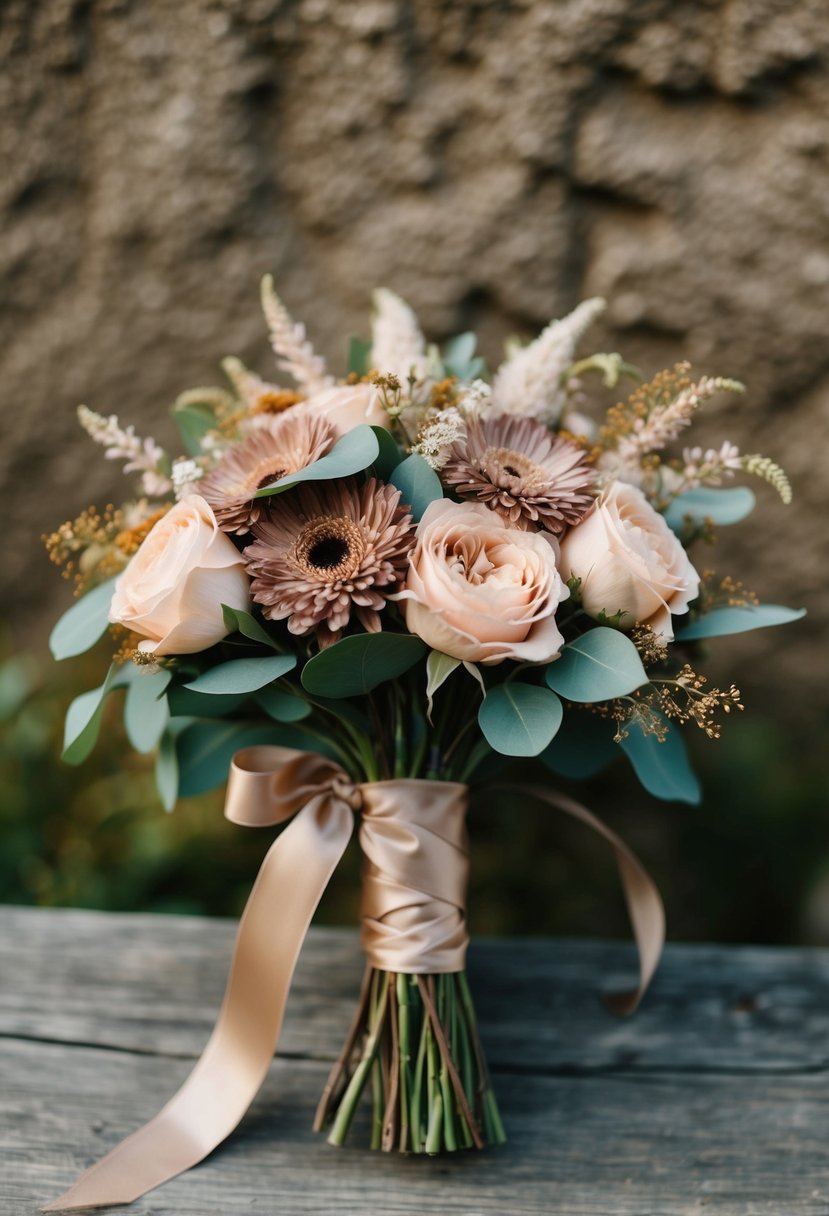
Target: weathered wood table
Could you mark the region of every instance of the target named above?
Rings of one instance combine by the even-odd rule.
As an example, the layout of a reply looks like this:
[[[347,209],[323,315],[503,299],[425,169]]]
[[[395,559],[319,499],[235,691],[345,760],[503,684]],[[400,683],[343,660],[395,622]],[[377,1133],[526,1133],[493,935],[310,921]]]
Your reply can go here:
[[[355,933],[317,929],[311,933],[300,962],[280,1050],[265,1086],[237,1132],[207,1162],[139,1201],[128,1211],[145,1216],[229,1216],[243,1212],[364,1216],[559,1213],[563,1216],[672,1216],[703,1212],[728,1216],[829,1214],[829,951],[671,946],[646,1002],[632,1020],[618,1021],[599,1004],[596,992],[629,981],[634,957],[628,947],[585,941],[476,941],[469,968],[510,1144],[481,1157],[399,1158],[357,1148],[333,1149],[310,1131],[313,1108],[351,1012],[362,968]],[[223,989],[235,926],[224,920],[0,908],[0,1215],[27,1216],[165,1102],[205,1045]]]

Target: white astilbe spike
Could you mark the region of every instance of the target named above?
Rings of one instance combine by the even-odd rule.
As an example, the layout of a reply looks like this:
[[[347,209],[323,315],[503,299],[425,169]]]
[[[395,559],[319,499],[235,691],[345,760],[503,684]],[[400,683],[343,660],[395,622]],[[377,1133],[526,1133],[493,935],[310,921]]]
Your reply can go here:
[[[726,440],[721,445],[719,449],[703,449],[700,445],[683,449],[683,467],[680,472],[679,479],[672,492],[676,494],[706,486],[720,486],[727,479],[743,468],[743,459],[737,446]]]
[[[689,425],[693,416],[700,405],[720,391],[739,393],[746,391],[740,382],[728,378],[704,376],[697,382],[682,390],[672,401],[661,407],[653,410],[647,419],[637,421],[633,433],[620,441],[620,448],[626,446],[639,456],[662,449],[679,436],[683,429]]]
[[[304,325],[294,322],[287,310],[275,292],[272,275],[265,275],[261,284],[261,303],[269,331],[271,346],[277,357],[277,366],[290,374],[302,392],[309,396],[333,385],[335,379],[327,374],[325,360],[315,354],[312,344],[307,338]]]
[[[492,403],[494,412],[522,415],[548,423],[557,422],[565,403],[566,396],[562,378],[574,360],[576,346],[584,333],[606,306],[604,299],[594,298],[582,302],[564,318],[551,322],[533,342],[516,352],[500,366],[493,383]]]
[[[170,492],[172,484],[164,469],[167,454],[152,438],[141,440],[135,434],[133,426],[122,428],[116,415],[105,417],[82,405],[78,409],[77,414],[80,424],[90,437],[105,448],[105,458],[113,460],[120,459],[126,461],[124,472],[140,472],[143,492],[153,498],[159,498]]]
[[[406,302],[388,289],[380,288],[373,292],[372,341],[369,364],[383,375],[396,375],[402,386],[406,386],[411,375],[417,381],[424,381],[429,377],[431,364],[427,352],[425,339],[414,312]]]
[[[279,387],[266,381],[246,367],[238,358],[230,356],[222,360],[222,367],[228,379],[232,385],[242,406],[246,409],[250,409],[260,397],[269,392],[280,392]]]

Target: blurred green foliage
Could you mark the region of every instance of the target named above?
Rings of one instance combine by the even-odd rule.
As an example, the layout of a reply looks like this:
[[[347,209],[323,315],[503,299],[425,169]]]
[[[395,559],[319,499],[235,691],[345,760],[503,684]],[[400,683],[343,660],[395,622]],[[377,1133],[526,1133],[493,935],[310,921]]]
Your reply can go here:
[[[151,760],[131,752],[123,733],[118,699],[108,705],[98,748],[81,768],[70,768],[58,761],[65,708],[77,690],[100,682],[101,658],[95,653],[63,666],[22,654],[8,656],[0,667],[0,894],[2,902],[225,915],[239,914],[273,832],[238,828],[223,820],[221,793],[181,801],[172,814],[163,812],[154,789]],[[829,941],[829,847],[825,825],[829,778],[818,747],[755,713],[730,721],[722,741],[688,738],[705,789],[702,807],[659,803],[644,794],[624,761],[590,783],[560,785],[604,817],[636,849],[663,889],[671,938],[770,942]],[[473,865],[469,904],[472,933],[518,933],[627,935],[627,920],[609,849],[581,826],[525,798],[485,790],[474,798],[470,821]],[[360,859],[355,843],[335,876],[317,917],[323,923],[356,924]],[[550,774],[524,762],[512,766],[507,779],[550,781]]]

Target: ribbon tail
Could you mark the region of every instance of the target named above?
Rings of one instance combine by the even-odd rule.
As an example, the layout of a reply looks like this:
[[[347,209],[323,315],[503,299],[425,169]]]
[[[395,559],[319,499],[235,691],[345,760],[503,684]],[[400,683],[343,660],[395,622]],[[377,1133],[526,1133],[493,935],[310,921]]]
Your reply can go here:
[[[568,796],[539,787],[523,787],[538,799],[584,823],[606,840],[612,847],[621,879],[639,956],[640,979],[636,988],[628,991],[604,994],[603,1001],[612,1011],[623,1016],[633,1013],[641,1001],[658,966],[665,940],[665,917],[664,908],[658,889],[640,861],[616,833],[585,807]]]
[[[298,956],[317,905],[349,841],[353,827],[353,812],[339,798],[315,797],[304,807],[270,848],[262,864],[239,925],[225,997],[212,1036],[189,1078],[161,1112],[86,1171],[68,1191],[41,1209],[45,1211],[127,1204],[205,1159],[238,1125],[266,1076],[280,1034],[286,1002]]]

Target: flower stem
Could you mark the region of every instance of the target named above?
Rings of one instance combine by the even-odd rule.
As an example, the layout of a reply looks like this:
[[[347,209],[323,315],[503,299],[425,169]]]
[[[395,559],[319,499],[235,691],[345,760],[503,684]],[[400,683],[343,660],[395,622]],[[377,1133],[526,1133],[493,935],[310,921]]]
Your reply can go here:
[[[364,983],[357,1015],[327,1084],[314,1127],[320,1130],[332,1108],[334,1113],[328,1141],[339,1146],[344,1142],[363,1091],[370,1095],[372,1111],[370,1143],[374,1149],[435,1153],[501,1143],[505,1137],[478,1036],[471,996],[464,974],[410,975],[369,969],[371,975]],[[350,1073],[352,1056],[362,1034],[363,1044],[359,1059]]]

